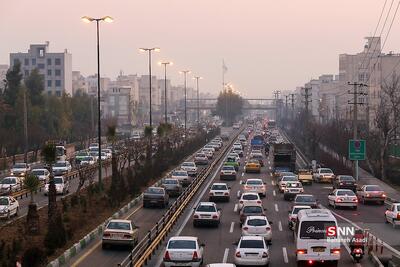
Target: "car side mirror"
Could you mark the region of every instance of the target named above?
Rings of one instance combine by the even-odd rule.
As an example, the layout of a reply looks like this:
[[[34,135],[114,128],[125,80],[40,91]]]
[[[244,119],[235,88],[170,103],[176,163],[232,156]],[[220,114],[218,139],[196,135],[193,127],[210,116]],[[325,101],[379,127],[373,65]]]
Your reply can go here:
[[[273,223],[272,221],[268,221],[271,226]]]

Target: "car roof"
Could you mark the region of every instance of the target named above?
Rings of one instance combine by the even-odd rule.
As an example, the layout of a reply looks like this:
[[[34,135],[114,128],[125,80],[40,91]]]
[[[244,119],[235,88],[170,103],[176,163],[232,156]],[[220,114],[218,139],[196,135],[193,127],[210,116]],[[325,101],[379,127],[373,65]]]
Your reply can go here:
[[[125,223],[131,223],[131,221],[130,220],[116,219],[112,219],[108,222],[110,223],[110,222]]]
[[[241,195],[243,196],[244,195],[255,195],[259,196],[258,193],[254,192],[245,192]]]
[[[311,210],[311,206],[305,205],[295,205],[294,204],[293,209],[298,208],[304,208],[305,209],[310,208]]]
[[[259,236],[241,236],[241,240],[263,240],[264,238],[265,237]]]
[[[266,216],[247,216],[247,220],[256,219],[260,219],[269,221],[268,220]]]
[[[226,185],[227,187],[227,183],[214,183],[211,185]]]
[[[169,240],[169,241],[174,240],[188,240],[197,241],[197,237],[189,236],[173,236],[175,237],[171,237]]]
[[[200,206],[214,206],[217,205],[213,202],[201,202],[197,205]]]
[[[256,178],[250,178],[246,180],[246,182],[249,181],[261,181],[262,183],[262,179]]]

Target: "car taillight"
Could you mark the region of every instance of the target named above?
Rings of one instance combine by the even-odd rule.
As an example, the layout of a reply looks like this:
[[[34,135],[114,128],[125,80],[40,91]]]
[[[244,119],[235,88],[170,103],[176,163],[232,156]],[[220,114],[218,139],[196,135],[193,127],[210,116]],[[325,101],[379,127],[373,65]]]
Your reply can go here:
[[[242,199],[241,201],[239,201],[240,204],[244,204],[243,203]]]
[[[311,266],[313,264],[313,260],[309,260],[308,262]]]
[[[362,253],[362,250],[359,248],[358,248],[354,250],[354,253]]]
[[[259,204],[263,203],[259,200],[256,202]]]
[[[344,200],[342,198],[338,198],[337,201],[338,202],[342,202]]]
[[[104,232],[103,235],[103,237],[110,237],[111,236],[110,233],[106,232]]]
[[[382,194],[382,197],[386,197],[386,194]]]
[[[192,260],[197,261],[198,260],[198,256],[197,251],[194,251],[193,254]]]
[[[243,227],[243,230],[247,231],[248,229],[248,227]]]
[[[241,255],[239,251],[237,252],[236,252],[235,256],[239,258],[241,257]]]
[[[248,186],[244,186],[245,191],[246,190],[251,188]]]
[[[199,215],[195,214],[194,217],[195,218],[197,218],[195,219],[199,218]]]
[[[400,220],[400,213],[397,213],[397,219]]]
[[[227,196],[230,194],[226,192],[225,191],[224,195]]]
[[[307,249],[298,249],[297,252],[297,254],[307,254]]]
[[[262,258],[264,258],[268,257],[268,256],[267,252],[263,252]]]
[[[168,261],[171,260],[170,256],[168,251],[166,251],[164,255],[164,260]]]
[[[294,222],[296,221],[296,218],[291,218],[290,220]]]
[[[335,248],[337,249],[331,249],[330,252],[332,254],[340,254],[340,248]]]
[[[122,237],[126,238],[130,238],[128,239],[132,238],[132,235],[128,234],[126,234]]]
[[[267,228],[266,226],[266,230],[269,231],[271,230],[271,227],[268,226]]]
[[[366,196],[369,197],[370,197],[370,194],[367,193]]]
[[[210,192],[209,195],[212,196],[214,195],[213,192]]]
[[[213,219],[217,219],[219,217],[217,215],[213,215],[212,217]]]
[[[354,197],[353,202],[358,202],[358,200],[359,199],[355,198]]]
[[[343,185],[343,182],[340,182],[340,185]]]

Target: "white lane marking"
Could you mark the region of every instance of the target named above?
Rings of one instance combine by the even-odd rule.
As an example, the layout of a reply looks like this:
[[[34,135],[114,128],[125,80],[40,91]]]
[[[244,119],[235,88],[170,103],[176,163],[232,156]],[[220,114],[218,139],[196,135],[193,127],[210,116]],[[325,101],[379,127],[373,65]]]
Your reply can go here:
[[[322,188],[327,189],[333,190],[333,187],[331,186],[325,186]]]
[[[222,263],[226,263],[227,261],[228,256],[229,252],[229,248],[226,248],[224,252],[224,254],[223,258]]]
[[[278,212],[279,212],[278,205],[277,204],[273,205],[275,206],[275,211]]]
[[[237,212],[238,206],[238,204],[235,204],[234,208],[234,212]]]
[[[275,185],[275,181],[271,181],[271,183],[274,187]]]
[[[270,174],[271,177],[273,175],[271,171]]]
[[[232,233],[233,233],[234,227],[235,222],[231,222],[231,224],[229,232]]]
[[[278,224],[279,231],[283,231],[282,226],[282,224],[280,220]]]
[[[286,247],[282,247],[284,262],[287,263],[288,263],[288,257]]]
[[[276,191],[274,189],[273,191],[273,195],[275,198],[276,194]]]
[[[269,162],[268,160],[268,164],[271,164],[270,160]]]
[[[243,177],[244,175],[244,171],[241,176]]]

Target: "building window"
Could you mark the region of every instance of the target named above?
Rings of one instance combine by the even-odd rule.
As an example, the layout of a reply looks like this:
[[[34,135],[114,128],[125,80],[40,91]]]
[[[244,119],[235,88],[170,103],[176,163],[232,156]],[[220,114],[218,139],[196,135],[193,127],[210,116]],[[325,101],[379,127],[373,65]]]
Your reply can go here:
[[[61,87],[61,80],[56,80],[55,83],[56,88],[57,87]]]
[[[46,66],[42,63],[39,63],[38,66],[39,69],[44,69],[45,67]]]
[[[61,76],[61,70],[57,69],[55,71],[55,76]]]
[[[25,58],[27,59],[24,59],[24,65],[27,66],[29,65],[29,59]]]
[[[36,65],[36,58],[32,58],[32,65]]]
[[[14,61],[14,65],[16,65],[20,62],[19,59],[14,59],[13,63]]]
[[[28,70],[24,70],[24,76],[29,76],[29,71]]]
[[[61,65],[61,59],[60,58],[56,58],[55,61],[55,65]]]
[[[52,85],[52,80],[47,80],[47,87],[51,87]]]
[[[47,61],[47,65],[52,65],[52,61],[51,58],[48,58]]]
[[[61,96],[61,91],[56,91],[56,96],[59,97]]]
[[[50,69],[47,70],[47,75],[50,76],[52,75],[52,70]]]
[[[39,48],[38,50],[39,54],[39,57],[44,57],[44,49],[43,48]]]

